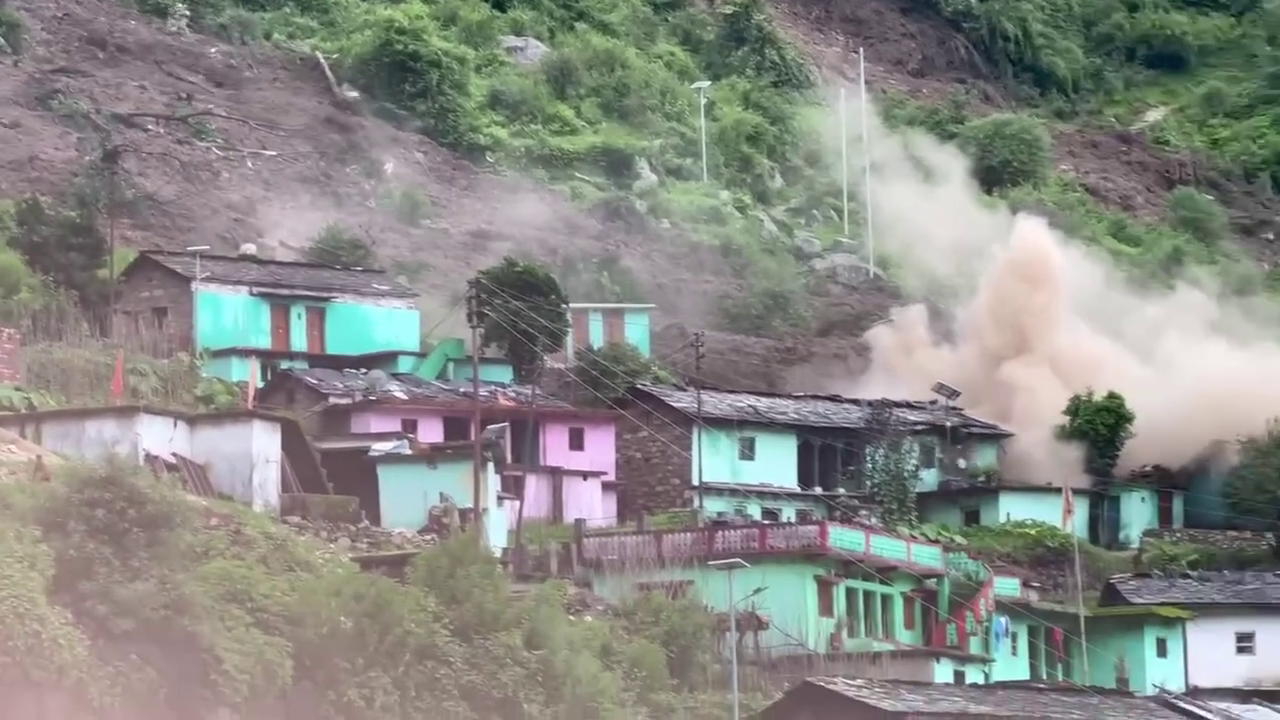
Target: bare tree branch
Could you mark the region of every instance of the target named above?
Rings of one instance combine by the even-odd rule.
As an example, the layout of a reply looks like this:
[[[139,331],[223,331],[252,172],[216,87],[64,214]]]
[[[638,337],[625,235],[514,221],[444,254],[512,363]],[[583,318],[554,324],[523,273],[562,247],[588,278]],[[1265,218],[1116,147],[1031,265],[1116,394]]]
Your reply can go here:
[[[135,111],[124,112],[111,110],[111,114],[122,119],[131,119],[140,118],[157,120],[167,122],[178,122],[191,125],[193,120],[200,118],[215,118],[242,123],[260,131],[279,136],[283,135],[282,131],[295,131],[301,128],[261,122],[212,110],[202,110],[179,114]]]

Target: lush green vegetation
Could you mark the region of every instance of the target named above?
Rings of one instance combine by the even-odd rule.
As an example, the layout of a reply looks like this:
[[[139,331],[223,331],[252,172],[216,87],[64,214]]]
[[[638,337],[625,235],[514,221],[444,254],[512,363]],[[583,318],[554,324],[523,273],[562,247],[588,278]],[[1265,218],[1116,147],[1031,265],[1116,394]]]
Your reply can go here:
[[[1280,107],[1275,80],[1280,64],[1280,6],[1270,0],[1156,0],[1152,2],[1122,2],[1118,0],[999,0],[977,3],[960,0],[922,0],[962,32],[985,59],[1033,101],[1063,118],[1100,117],[1128,126],[1142,124],[1155,139],[1167,146],[1203,150],[1251,178],[1273,186],[1280,177]]]
[[[727,694],[707,692],[719,669],[712,660],[714,619],[693,602],[645,596],[614,610],[578,619],[567,611],[569,588],[552,582],[526,597],[513,596],[496,561],[469,536],[459,537],[418,557],[405,584],[366,574],[260,514],[227,503],[194,501],[171,479],[160,480],[124,467],[71,468],[54,483],[0,485],[0,547],[6,560],[0,572],[0,680],[8,701],[16,691],[47,692],[83,705],[116,706],[136,717],[205,717],[222,707],[265,718],[284,714],[275,703],[285,701],[319,718],[618,718],[725,717]]]
[[[1080,444],[1084,450],[1084,470],[1096,478],[1111,478],[1125,444],[1133,437],[1132,428],[1136,417],[1129,408],[1123,396],[1113,390],[1099,396],[1090,388],[1083,392],[1074,394],[1069,400],[1062,414],[1066,420],[1057,428],[1057,435],[1063,440]]]
[[[447,0],[433,3],[388,3],[375,0],[135,0],[145,11],[241,42],[266,41],[325,52],[339,74],[376,100],[387,115],[483,162],[491,160],[541,177],[613,217],[681,229],[693,239],[720,245],[728,265],[744,282],[745,296],[726,298],[725,328],[774,335],[806,325],[807,276],[792,240],[802,233],[829,244],[841,234],[839,178],[817,122],[825,117],[812,73],[769,23],[761,0],[729,0],[710,9],[690,0]],[[1123,265],[1156,283],[1192,265],[1213,265],[1232,290],[1265,290],[1268,281],[1225,241],[1230,233],[1222,207],[1193,188],[1176,192],[1167,223],[1158,225],[1106,209],[1052,165],[1047,119],[1073,122],[1096,116],[1127,123],[1157,104],[1162,111],[1145,119],[1156,138],[1172,146],[1198,148],[1256,179],[1272,178],[1280,161],[1270,78],[1275,53],[1269,45],[1278,14],[1273,3],[1201,1],[1124,3],[1113,0],[999,0],[977,3],[954,0],[920,0],[949,22],[1035,113],[974,118],[963,96],[929,107],[887,97],[891,122],[923,127],[970,150],[981,185],[1016,207],[1048,211],[1063,228],[1112,254]],[[707,105],[708,183],[702,183],[698,97],[690,84],[711,79]],[[539,57],[504,50],[506,36],[530,37],[550,49]],[[635,289],[605,282],[610,294],[632,296]],[[625,268],[610,267],[610,278],[626,277]]]

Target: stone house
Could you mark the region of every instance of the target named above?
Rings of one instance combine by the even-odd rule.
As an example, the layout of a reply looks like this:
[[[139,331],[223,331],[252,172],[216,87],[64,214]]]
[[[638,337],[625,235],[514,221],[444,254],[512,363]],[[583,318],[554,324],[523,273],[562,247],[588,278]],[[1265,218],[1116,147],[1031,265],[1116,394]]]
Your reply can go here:
[[[868,458],[887,439],[915,465],[921,487],[937,486],[939,478],[956,473],[998,473],[1001,441],[1011,435],[1007,430],[939,402],[858,399],[829,395],[789,395],[650,385],[633,387],[623,403],[618,436],[618,472],[626,490],[623,510],[624,518],[675,508],[699,507],[709,517],[741,516],[757,520],[790,521],[827,517],[834,502],[865,495]],[[891,424],[889,439],[880,423]]]
[[[120,273],[114,329],[121,336],[143,338],[157,355],[189,350],[206,354],[205,372],[235,382],[245,382],[255,375],[259,383],[267,382],[278,368],[365,367],[404,372],[421,363],[420,314],[415,305],[417,293],[383,271],[300,262],[268,260],[252,255],[233,256],[162,251],[143,251]]]

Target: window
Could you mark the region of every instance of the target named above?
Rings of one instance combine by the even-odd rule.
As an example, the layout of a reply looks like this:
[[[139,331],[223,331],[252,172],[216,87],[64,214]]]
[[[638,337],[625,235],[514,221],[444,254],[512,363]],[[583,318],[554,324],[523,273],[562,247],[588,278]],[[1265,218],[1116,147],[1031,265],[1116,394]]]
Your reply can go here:
[[[819,616],[823,618],[834,618],[835,614],[835,604],[834,585],[829,578],[822,577],[816,578],[817,586]]]
[[[571,452],[580,452],[585,450],[585,431],[583,427],[568,427],[568,447]]]
[[[893,596],[885,594],[880,595],[880,623],[881,637],[888,639],[894,639],[896,634],[895,629],[895,624],[893,620]]]
[[[472,423],[470,419],[465,417],[449,416],[443,417],[443,442],[453,442],[466,441],[471,439],[471,427]]]
[[[903,625],[905,630],[914,630],[916,626],[916,618],[917,600],[915,596],[908,594],[903,596]]]
[[[1010,637],[1011,657],[1017,657],[1019,652],[1019,633],[1016,631],[1010,631]]]
[[[762,508],[761,518],[763,522],[771,522],[776,523],[781,521],[781,513],[779,509],[775,508]]]
[[[1155,643],[1156,657],[1160,659],[1164,659],[1168,657],[1168,652],[1167,639],[1162,637],[1157,637]]]
[[[756,438],[753,436],[740,436],[738,439],[738,454],[739,460],[746,461],[754,461],[756,458]]]
[[[1256,637],[1254,632],[1237,632],[1235,635],[1235,649],[1236,655],[1244,655],[1251,656],[1255,655],[1256,645]]]
[[[415,437],[416,439],[418,432],[418,420],[415,418],[402,418],[400,421],[400,426],[401,432]]]
[[[169,312],[169,307],[152,307],[151,311],[154,327],[159,330],[166,328]]]
[[[960,669],[953,670],[953,682],[957,685],[967,685],[967,679],[964,670]]]
[[[880,595],[873,590],[862,590],[862,616],[864,623],[862,630],[862,637],[877,637],[879,634],[876,624],[878,616],[876,613],[876,606]]]
[[[918,465],[920,469],[933,469],[936,467],[937,455],[937,449],[933,439],[922,439],[917,442],[918,454]]]
[[[797,509],[796,514],[796,522],[802,523],[809,522],[813,522],[818,519],[813,510],[807,509]]]
[[[969,527],[981,525],[981,513],[978,507],[962,509],[962,526]]]

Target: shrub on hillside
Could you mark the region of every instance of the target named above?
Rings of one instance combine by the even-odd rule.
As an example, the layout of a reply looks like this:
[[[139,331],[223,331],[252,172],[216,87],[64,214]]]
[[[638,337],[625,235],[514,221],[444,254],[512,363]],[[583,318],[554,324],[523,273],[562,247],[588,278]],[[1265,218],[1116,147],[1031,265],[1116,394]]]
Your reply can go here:
[[[1048,177],[1052,169],[1052,141],[1043,123],[1033,117],[1013,114],[998,114],[968,122],[959,131],[958,142],[972,160],[974,177],[987,193],[1023,185],[1037,185]]]
[[[1169,200],[1169,222],[1172,227],[1183,232],[1207,246],[1214,246],[1228,239],[1231,234],[1230,222],[1226,212],[1214,199],[1193,188],[1180,187],[1171,194]]]
[[[304,256],[307,261],[345,267],[359,267],[370,268],[376,266],[377,258],[371,245],[364,239],[340,224],[331,222],[327,224],[304,251]]]
[[[514,597],[494,557],[468,534],[448,541],[418,557],[405,584],[363,573],[266,516],[232,504],[186,496],[175,478],[157,478],[133,466],[69,467],[53,484],[0,484],[0,548],[5,558],[0,581],[0,687],[46,691],[85,707],[97,705],[137,718],[209,717],[221,708],[268,707],[279,700],[320,718],[485,717],[603,717],[666,718],[693,709],[687,717],[714,717],[715,704],[703,696],[710,663],[712,619],[697,603],[650,596],[586,623],[567,613],[569,585],[550,582],[528,598]],[[10,709],[0,696],[0,715]]]

